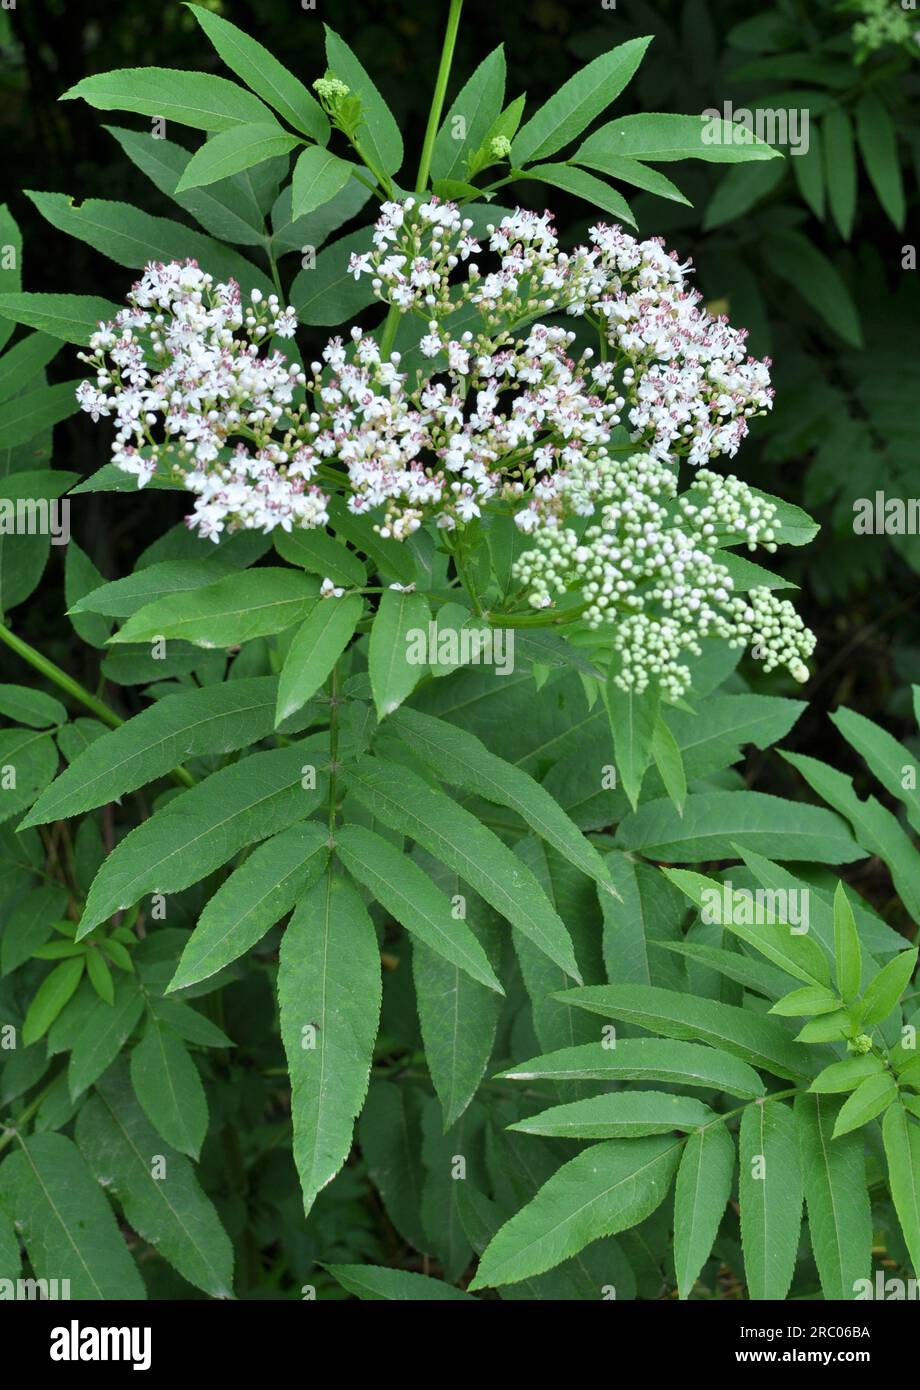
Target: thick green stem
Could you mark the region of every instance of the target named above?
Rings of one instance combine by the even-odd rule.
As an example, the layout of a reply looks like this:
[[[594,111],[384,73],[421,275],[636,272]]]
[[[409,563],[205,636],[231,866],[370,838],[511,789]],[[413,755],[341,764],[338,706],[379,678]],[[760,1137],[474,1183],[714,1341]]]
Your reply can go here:
[[[415,191],[419,194],[426,192],[435,141],[443,109],[461,15],[463,0],[450,0],[450,6],[438,71],[430,108],[416,180]],[[381,355],[385,361],[392,351],[401,314],[399,306],[391,305],[385,320],[381,342]]]
[[[116,728],[124,721],[70,676],[0,622],[0,639],[37,671],[89,710],[110,727]]]
[[[120,727],[125,721],[59,667],[14,633],[4,624],[0,623],[0,640],[48,680],[81,704],[103,722],[113,729]],[[194,786],[195,779],[185,768],[180,766],[173,770],[172,777],[184,786]]]
[[[416,193],[422,193],[426,191],[434,145],[441,118],[460,20],[463,0],[451,0],[450,7],[438,72],[430,109],[416,181]]]
[[[586,602],[565,610],[535,610],[530,612],[506,614],[499,612],[490,612],[483,614],[486,620],[492,627],[539,628],[560,626],[577,620],[590,605]]]

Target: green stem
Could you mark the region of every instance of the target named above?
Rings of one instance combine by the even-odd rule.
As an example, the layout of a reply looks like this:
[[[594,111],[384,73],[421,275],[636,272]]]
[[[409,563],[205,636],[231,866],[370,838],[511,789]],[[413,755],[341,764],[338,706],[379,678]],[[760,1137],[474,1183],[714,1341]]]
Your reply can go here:
[[[117,727],[124,721],[82,686],[29,644],[15,634],[5,625],[0,622],[0,640],[32,666],[36,670],[77,701],[81,703],[101,720],[113,728]]]
[[[463,0],[450,0],[450,7],[440,61],[426,129],[416,182],[416,193],[422,193],[426,191],[434,145],[441,118],[460,20]]]
[[[0,640],[42,675],[82,705],[112,729],[120,727],[125,721],[59,667],[14,633],[4,624],[0,622]],[[185,768],[180,766],[173,770],[172,777],[185,786],[194,786],[195,779]]]
[[[269,263],[271,276],[282,307],[283,309],[285,302],[285,297],[276,258],[273,251],[270,237],[266,242],[266,252]]]
[[[498,612],[490,612],[483,615],[490,626],[499,627],[538,628],[560,626],[577,620],[590,604],[586,602],[575,607],[561,611],[555,610],[532,611],[523,613],[509,614]]]
[[[475,583],[464,557],[459,550],[454,552],[453,556],[457,571],[463,585],[467,592],[477,616],[481,618],[485,616],[480,599],[476,591]]]
[[[57,1081],[57,1077],[50,1081],[25,1108],[17,1118],[14,1124],[8,1128],[0,1136],[0,1152],[14,1138],[19,1137],[20,1128],[29,1121],[38,1109]]]
[[[415,187],[416,193],[421,194],[426,191],[435,141],[445,99],[461,15],[463,0],[450,0],[450,7],[437,76],[429,112]],[[393,348],[401,312],[397,306],[391,305],[384,323],[381,341],[381,357],[387,360]]]

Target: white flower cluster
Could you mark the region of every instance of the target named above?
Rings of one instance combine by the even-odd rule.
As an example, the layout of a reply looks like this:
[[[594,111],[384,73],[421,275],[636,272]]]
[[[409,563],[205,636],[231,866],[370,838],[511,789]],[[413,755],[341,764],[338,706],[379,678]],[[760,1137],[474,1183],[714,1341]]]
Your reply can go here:
[[[498,267],[484,275],[472,256],[482,249],[471,235],[472,223],[449,204],[409,200],[385,204],[375,232],[375,250],[351,258],[354,276],[370,273],[376,294],[403,310],[414,309],[436,320],[467,303],[478,306],[489,328],[553,312],[588,318],[599,328],[602,362],[591,371],[592,388],[604,399],[616,396],[634,441],[660,458],[686,458],[696,466],[721,454],[734,455],[747,432],[749,418],[772,408],[769,363],[746,356],[746,334],[701,308],[701,295],[687,286],[688,266],[665,252],[661,239],[639,241],[615,225],[591,227],[589,244],[568,253],[560,251],[550,216],[518,209],[489,229],[488,249],[499,257]],[[435,323],[426,338],[432,353],[449,345],[450,335]],[[449,277],[462,262],[467,262],[465,279],[453,286]]]
[[[197,497],[188,524],[215,542],[224,530],[323,527],[332,493],[342,494],[353,514],[368,514],[381,536],[404,540],[430,516],[447,531],[471,523],[494,498],[511,504],[517,524],[535,545],[518,560],[517,573],[536,607],[552,605],[554,593],[579,586],[591,626],[613,622],[624,687],[640,688],[654,676],[673,695],[685,687],[686,671],[677,659],[707,633],[756,644],[768,668],[782,661],[801,678],[814,641],[790,608],[763,589],[740,599],[715,554],[722,537],[775,549],[771,508],[736,479],[719,477],[701,466],[720,453],[735,454],[752,416],[771,407],[768,363],[745,357],[744,334],[704,311],[682,265],[656,240],[638,241],[618,227],[594,226],[589,244],[567,253],[559,249],[550,216],[518,209],[487,230],[493,267],[481,272],[472,221],[435,198],[384,203],[369,252],[351,257],[354,276],[370,275],[379,298],[425,320],[414,370],[359,328],[331,341],[306,371],[271,344],[296,332],[295,310],[255,290],[245,304],[236,282],[217,283],[194,262],[148,265],[113,323],[101,325],[83,358],[97,374],[78,388],[79,404],[95,418],[115,416],[114,463],[144,484],[170,470]],[[548,317],[581,317],[596,335],[597,348],[574,349],[576,334]],[[677,496],[676,471],[684,460],[699,468],[690,491]],[[458,307],[471,327],[451,329]]]
[[[576,588],[585,601],[584,621],[592,628],[613,624],[612,643],[619,687],[640,693],[654,680],[671,700],[679,698],[689,686],[690,674],[680,657],[686,652],[700,654],[699,638],[720,637],[736,647],[748,646],[767,671],[784,664],[798,681],[808,678],[804,663],[816,644],[791,605],[763,587],[737,595],[728,567],[717,558],[720,542],[744,540],[751,550],[758,542],[773,551],[775,506],[754,494],[741,480],[700,469],[690,490],[678,496],[674,470],[650,454],[640,454],[615,464],[608,461],[592,476],[571,477],[568,483],[579,503],[586,493],[601,504],[599,521],[582,529],[565,525],[560,515],[548,515],[534,537],[534,546],[515,561],[514,574],[530,592],[530,602],[536,609],[551,606],[554,593]],[[589,508],[577,504],[572,510],[589,514]]]
[[[260,356],[259,346],[273,337],[292,338],[297,324],[293,310],[255,290],[246,306],[234,281],[219,285],[193,262],[167,264],[151,263],[128,296],[128,307],[90,337],[90,352],[79,355],[96,370],[95,382],[83,381],[76,392],[80,405],[95,419],[114,414],[116,427],[111,459],[117,467],[137,477],[139,487],[146,486],[164,458],[197,498],[189,525],[215,541],[225,526],[268,529],[321,525],[327,520],[325,495],[309,481],[313,471],[273,437],[279,421],[292,413],[297,392],[305,386],[306,376],[277,350]]]

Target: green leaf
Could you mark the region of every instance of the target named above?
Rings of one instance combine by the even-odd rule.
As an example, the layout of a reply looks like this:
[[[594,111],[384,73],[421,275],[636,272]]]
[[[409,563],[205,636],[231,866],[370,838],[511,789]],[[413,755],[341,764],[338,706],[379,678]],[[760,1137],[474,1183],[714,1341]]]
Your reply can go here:
[[[729,1052],[755,1067],[795,1080],[808,1078],[809,1056],[804,1048],[795,1046],[784,1026],[750,1010],[654,986],[632,985],[606,985],[570,989],[563,994],[564,1002],[610,1018],[617,1018],[670,1038],[702,1042]]]
[[[629,82],[640,64],[651,40],[649,36],[633,39],[620,45],[590,62],[562,86],[519,131],[512,145],[512,161],[518,167],[546,157],[560,149],[574,139],[603,111],[610,105]]]
[[[375,165],[387,174],[394,174],[401,166],[403,159],[403,143],[397,122],[371,79],[347,43],[327,25],[325,25],[327,62],[332,73],[345,82],[351,92],[360,97],[362,122],[358,129],[358,138],[362,148],[367,151]]]
[[[329,500],[328,507],[332,528],[338,537],[347,541],[366,556],[371,568],[375,566],[380,575],[399,582],[405,586],[413,584],[417,581],[416,562],[410,544],[404,544],[394,539],[382,539],[376,531],[370,517],[354,515],[348,508],[343,498],[333,493]]]
[[[520,1064],[500,1074],[504,1079],[525,1080],[616,1080],[657,1081],[726,1092],[744,1099],[753,1099],[764,1094],[764,1084],[752,1068],[732,1055],[702,1045],[654,1038],[616,1039],[615,1046],[599,1042],[559,1050]]]
[[[43,1036],[75,992],[82,978],[85,964],[84,956],[63,961],[51,971],[37,991],[26,1014],[22,1029],[22,1041],[24,1046],[29,1046]]]
[[[501,840],[465,809],[406,767],[374,758],[347,772],[348,789],[383,823],[413,839],[437,859],[446,864],[576,981],[580,979],[569,933],[532,874]]]
[[[623,691],[615,681],[616,669],[612,664],[604,690],[607,711],[613,738],[617,774],[635,812],[638,805],[639,795],[646,770],[652,757],[652,745],[658,716],[660,697],[657,687],[650,687],[638,694],[632,691]]]
[[[75,392],[79,382],[73,381],[51,386],[40,386],[5,403],[0,421],[0,449],[8,449],[32,440],[37,435],[76,412],[77,404]]]
[[[270,51],[232,23],[207,8],[196,4],[188,6],[223,61],[260,97],[277,111],[289,124],[324,145],[330,133],[329,123],[320,105],[306,88]]]
[[[477,1301],[470,1295],[443,1281],[409,1271],[365,1264],[355,1265],[329,1264],[324,1267],[347,1292],[362,1300],[425,1301]]]
[[[130,1077],[134,1092],[147,1117],[159,1135],[182,1153],[197,1158],[208,1128],[208,1106],[200,1075],[182,1040],[168,1028],[150,1016],[142,1039],[130,1053]]]
[[[68,715],[64,706],[56,699],[39,690],[14,684],[0,684],[0,715],[16,723],[39,729],[61,725],[67,722]]]
[[[792,1280],[798,1252],[803,1207],[803,1175],[795,1116],[790,1108],[778,1102],[758,1103],[746,1107],[742,1115],[739,1138],[739,1206],[744,1265],[749,1297],[754,1300],[786,1299]]]
[[[862,975],[862,958],[860,942],[854,916],[842,880],[835,891],[834,906],[835,954],[836,983],[845,1003],[851,1003],[859,991]]]
[[[349,1154],[354,1123],[366,1095],[379,1014],[381,995],[380,962],[374,925],[354,887],[330,869],[301,901],[282,939],[278,977],[281,1032],[291,1078],[291,1107],[294,1129],[294,1157],[302,1188],[305,1212],[309,1212],[318,1193],[334,1178]]]
[[[158,1020],[165,1024],[186,1041],[205,1047],[228,1048],[235,1046],[231,1039],[202,1013],[182,1001],[158,995],[150,995],[148,999],[150,1010]]]
[[[501,994],[503,989],[483,949],[465,922],[453,915],[450,901],[415,862],[400,852],[387,840],[361,825],[343,826],[336,834],[336,852],[347,870],[369,889],[390,915],[426,945],[465,972],[474,980]]]
[[[825,216],[825,196],[826,190],[823,142],[820,128],[813,120],[810,125],[808,146],[807,150],[800,150],[791,161],[792,168],[800,194],[810,209],[819,220],[823,221]]]
[[[680,925],[685,913],[685,905],[681,896],[658,869],[625,855],[613,852],[605,859],[620,896],[619,900],[602,893],[598,894],[603,916],[602,948],[607,977],[627,983],[675,984],[675,975],[660,954],[649,949],[681,937]]]
[[[19,1150],[9,1155],[0,1167],[0,1208],[15,1222],[26,1248],[36,1279],[69,1280],[71,1298],[104,1301],[146,1299],[146,1290],[108,1203],[75,1144],[63,1135],[50,1133],[18,1138]]]
[[[920,918],[920,857],[914,845],[895,816],[871,796],[864,801],[857,796],[851,778],[817,759],[804,755],[780,750],[780,755],[800,772],[812,788],[825,800],[846,816],[864,848],[882,859],[889,866],[896,891],[913,918]]]
[[[340,541],[323,531],[315,530],[297,530],[289,533],[279,529],[274,536],[275,549],[285,560],[323,578],[331,578],[334,584],[346,587],[364,587],[367,582],[367,572],[360,558]]]
[[[295,904],[323,872],[327,860],[328,830],[317,821],[307,821],[294,825],[261,844],[227,878],[207,904],[185,947],[168,991],[185,988],[210,977],[253,947]]]
[[[682,1299],[689,1298],[700,1272],[712,1249],[730,1194],[735,1162],[735,1147],[732,1137],[723,1124],[716,1123],[692,1134],[686,1141],[676,1177],[674,1212],[674,1255],[679,1294]]]
[[[110,1070],[77,1116],[76,1139],[81,1153],[95,1175],[118,1200],[131,1227],[190,1282],[214,1298],[232,1298],[233,1248],[214,1207],[202,1190],[188,1160],[170,1149],[163,1155],[163,1139],[151,1126],[131,1090],[126,1064]],[[154,1177],[150,1164],[157,1153],[165,1159],[160,1174]]]
[[[710,120],[706,117],[651,113],[644,113],[620,118],[599,128],[578,150],[577,159],[627,158],[655,163],[694,158],[709,162],[736,162],[777,158],[782,155],[742,126],[732,122]]]
[[[0,401],[6,401],[32,385],[41,377],[44,368],[60,349],[60,343],[46,334],[34,332],[29,334],[4,353],[0,361]],[[7,323],[4,327],[11,335],[12,327]]]
[[[888,1168],[889,1186],[915,1275],[920,1269],[920,1126],[910,1122],[901,1105],[893,1105],[887,1110],[883,1123],[883,1136]]]
[[[634,216],[623,196],[608,184],[582,169],[570,164],[549,162],[530,166],[522,174],[523,178],[536,180],[548,184],[597,207],[633,227],[638,227]]]
[[[720,883],[691,871],[665,869],[665,876],[705,912],[704,921],[723,926],[795,978],[822,989],[830,985],[830,964],[821,947],[805,933],[795,930],[795,923],[783,921],[783,898],[777,891],[764,890],[759,905],[749,888],[736,888],[729,882]],[[810,926],[808,917],[800,911],[803,926]]]
[[[205,586],[226,575],[227,571],[221,559],[209,559],[195,560],[168,560],[149,565],[124,578],[107,583],[98,580],[81,598],[71,604],[68,611],[71,615],[89,613],[121,618],[127,618],[146,605],[156,600]]]
[[[110,1006],[114,1003],[114,985],[110,970],[104,958],[95,950],[91,950],[85,954],[85,961],[88,977],[95,991],[101,1000]]]
[[[764,255],[770,269],[783,280],[790,284],[802,297],[846,343],[853,347],[861,347],[863,342],[858,310],[843,280],[834,266],[803,234],[795,231],[774,232],[764,243]]]
[[[151,260],[165,261],[192,258],[205,265],[216,278],[237,280],[244,294],[256,287],[266,294],[274,291],[273,283],[264,272],[237,252],[215,240],[170,218],[152,216],[126,203],[91,198],[79,205],[66,194],[24,191],[45,219],[65,234],[81,240],[120,265],[141,270]]]
[[[845,1101],[838,1115],[833,1132],[834,1139],[859,1129],[887,1109],[897,1098],[897,1084],[889,1072],[867,1077]]]
[[[315,770],[325,739],[304,740],[289,747],[256,753],[222,769],[168,802],[121,840],[96,875],[87,898],[79,930],[78,940],[118,910],[138,902],[147,892],[176,892],[203,878],[224,863],[243,846],[268,837],[311,815],[323,795],[325,778]]]
[[[832,990],[819,986],[807,986],[786,994],[773,1005],[768,1012],[784,1017],[805,1017],[830,1013],[840,1010],[840,999]]]
[[[48,885],[31,890],[5,914],[0,935],[0,973],[5,976],[13,972],[32,956],[34,950],[45,942],[51,934],[54,923],[62,917],[67,908],[68,894],[64,888]]]
[[[596,1240],[640,1223],[663,1202],[676,1170],[683,1142],[662,1135],[632,1140],[613,1140],[589,1147],[558,1169],[527,1205],[500,1228],[483,1253],[471,1290],[512,1283],[552,1268]]]
[[[694,1098],[653,1091],[632,1090],[595,1097],[549,1108],[509,1126],[522,1133],[580,1140],[640,1137],[669,1133],[675,1130],[694,1130],[713,1119],[713,1112]]]
[[[856,207],[857,173],[852,122],[848,113],[842,106],[835,106],[825,115],[822,126],[822,136],[825,160],[825,174],[830,210],[844,240],[849,240],[852,230]]]
[[[567,860],[611,892],[612,888],[610,874],[602,857],[590,844],[550,794],[526,772],[492,753],[475,735],[445,720],[438,720],[411,707],[403,707],[392,716],[391,724],[415,753],[422,757],[436,775],[449,784],[475,793],[520,815],[541,838],[558,850]]]
[[[23,823],[23,827],[64,819],[112,801],[168,773],[185,758],[234,752],[258,741],[273,732],[278,680],[273,677],[254,677],[167,696],[111,732],[104,733],[75,758],[37,801]]]
[[[420,633],[427,639],[429,616],[429,608],[425,599],[417,593],[389,589],[382,595],[371,631],[369,653],[369,675],[379,720],[393,713],[412,691],[425,670],[424,664],[411,660],[412,633]]]
[[[866,762],[875,776],[892,795],[904,803],[908,820],[915,831],[920,832],[920,793],[911,783],[914,766],[906,749],[883,728],[856,712],[841,706],[829,716],[842,735]]]
[[[288,569],[262,567],[225,576],[206,587],[173,595],[146,605],[131,617],[111,640],[115,643],[151,641],[164,638],[181,639],[206,648],[231,646],[279,632],[304,619],[317,600],[318,586],[314,577]]]
[[[659,711],[654,728],[651,743],[651,752],[660,776],[670,799],[678,813],[682,815],[687,793],[687,779],[680,748],[663,714]]]
[[[811,1019],[796,1036],[796,1041],[806,1043],[837,1042],[853,1035],[853,1026],[849,1011],[845,1009],[838,1009]]]
[[[337,326],[376,302],[370,276],[356,276],[348,267],[353,254],[361,254],[371,249],[371,228],[363,227],[327,245],[316,257],[315,265],[301,270],[291,284],[290,301],[301,324],[307,326]]]
[[[857,138],[864,165],[881,204],[892,223],[899,230],[903,229],[906,213],[905,196],[898,155],[895,125],[886,107],[875,93],[868,92],[860,98],[856,111]]]
[[[350,594],[342,597],[324,599],[315,604],[293,638],[281,672],[275,717],[277,726],[301,709],[323,684],[350,640],[363,611],[364,601],[360,595]]]
[[[320,248],[334,232],[357,215],[372,196],[372,190],[354,174],[351,179],[335,197],[308,215],[295,221],[292,216],[292,191],[290,183],[282,190],[272,209],[272,232],[271,247],[277,258],[292,251],[299,251],[302,257],[309,248]],[[278,531],[276,537],[286,534]]]
[[[911,979],[917,962],[918,948],[914,947],[896,956],[884,966],[872,980],[864,992],[861,1007],[861,1023],[865,1026],[881,1023],[895,1007]]]
[[[39,330],[63,341],[85,346],[102,323],[111,321],[119,311],[120,306],[110,301],[87,295],[24,293],[2,293],[0,297],[0,316]]]
[[[782,181],[785,171],[783,163],[771,161],[737,165],[730,169],[721,180],[707,207],[703,225],[703,231],[712,230],[735,220],[747,213]]]
[[[81,98],[97,109],[128,111],[209,131],[224,131],[236,125],[271,122],[271,112],[255,95],[229,80],[200,72],[146,67],[116,70],[87,77],[63,93],[61,100]]]
[[[412,949],[413,979],[426,1063],[442,1109],[445,1132],[461,1117],[475,1094],[492,1053],[502,1000],[494,990],[473,980],[470,975],[415,938]],[[453,914],[463,914],[463,920],[483,948],[493,968],[497,969],[501,954],[501,932],[499,918],[479,897],[462,888],[456,874],[419,850],[414,856],[449,900]]]
[[[181,193],[190,189],[218,182],[273,157],[285,155],[300,142],[272,121],[267,123],[236,126],[216,134],[199,148],[189,161],[176,187],[176,192]]]
[[[201,226],[214,237],[239,245],[261,245],[265,235],[264,217],[253,189],[254,172],[246,171],[218,183],[177,193],[177,186],[193,155],[184,147],[166,139],[152,139],[150,132],[139,132],[108,125],[105,130],[116,139],[126,155],[154,184],[159,190],[192,215]]]
[[[650,801],[622,821],[617,832],[617,843],[624,850],[640,850],[646,857],[676,863],[689,863],[734,857],[733,843],[776,859],[838,864],[850,862],[865,856],[840,818],[825,809],[761,793],[746,791],[695,793],[688,795],[682,818],[668,800]]]
[[[424,1181],[422,1112],[426,1103],[421,1092],[414,1087],[377,1078],[371,1083],[358,1126],[357,1135],[369,1179],[378,1192],[388,1217],[404,1241],[418,1250],[425,1250],[427,1243],[421,1212]],[[490,991],[490,999],[498,999]]]
[[[616,181],[625,183],[668,200],[689,206],[689,201],[672,181],[658,171],[650,168],[635,159],[620,157],[600,151],[591,154],[590,142],[586,142],[588,153],[583,153],[585,146],[576,151],[569,162],[585,166],[605,174]]]
[[[872,1054],[849,1057],[842,1061],[833,1063],[823,1069],[812,1082],[809,1091],[820,1094],[833,1094],[853,1090],[869,1077],[882,1073],[885,1068],[881,1058]]]
[[[22,286],[22,257],[23,241],[21,232],[6,203],[0,205],[0,239],[7,250],[0,265],[0,291],[4,294],[20,291]],[[7,343],[12,334],[12,329],[7,323],[0,326],[0,348]]]
[[[503,46],[499,45],[479,65],[460,91],[443,121],[435,141],[432,158],[432,175],[435,180],[462,179],[466,172],[466,158],[468,154],[477,152],[501,111],[505,87],[506,67]],[[463,133],[458,139],[454,133],[461,129]]]
[[[122,978],[117,983],[113,1005],[109,1005],[99,998],[94,998],[85,1014],[81,1014],[72,1045],[67,1077],[70,1096],[76,1100],[104,1073],[118,1055],[137,1025],[144,1011],[145,997],[135,980]]]
[[[795,1116],[800,1141],[810,1239],[825,1299],[852,1300],[859,1280],[868,1278],[871,1270],[872,1222],[866,1179],[864,1142],[861,1136],[853,1134],[834,1140],[832,1136],[840,1105],[819,1095],[797,1096],[795,1103]]]
[[[295,165],[292,184],[292,217],[297,220],[332,200],[350,181],[356,166],[317,146],[310,146],[301,153]]]

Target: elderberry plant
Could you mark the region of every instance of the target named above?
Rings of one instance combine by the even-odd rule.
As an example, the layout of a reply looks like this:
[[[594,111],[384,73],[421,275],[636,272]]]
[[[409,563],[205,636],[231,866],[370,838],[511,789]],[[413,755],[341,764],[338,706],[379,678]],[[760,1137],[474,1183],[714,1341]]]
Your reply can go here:
[[[111,461],[88,480],[48,469],[43,496],[98,494],[106,505],[185,515],[110,579],[71,541],[65,591],[73,628],[101,661],[96,695],[2,624],[0,639],[69,702],[12,684],[0,687],[3,756],[0,965],[0,1280],[68,1278],[73,1297],[244,1296],[270,1287],[284,1297],[474,1298],[471,1288],[536,1299],[718,1295],[726,1266],[749,1298],[856,1297],[872,1272],[874,1226],[905,1270],[919,1261],[920,1090],[910,985],[917,952],[831,871],[874,854],[887,865],[907,913],[920,921],[920,858],[898,820],[822,763],[787,755],[832,810],[752,790],[735,768],[747,744],[766,749],[793,728],[803,703],[751,687],[772,671],[771,692],[806,679],[815,643],[776,576],[748,556],[807,543],[817,530],[805,512],[725,471],[757,417],[772,409],[771,363],[748,356],[744,332],[707,307],[688,260],[639,235],[620,185],[680,199],[658,162],[767,160],[776,152],[755,137],[712,142],[694,116],[638,115],[596,124],[636,71],[649,40],[633,40],[599,56],[524,121],[524,98],[506,103],[503,51],[486,56],[443,114],[462,1],[453,0],[414,190],[402,188],[403,136],[372,80],[343,38],[327,31],[327,71],[305,82],[225,18],[189,7],[238,83],[206,73],[140,69],[89,76],[64,96],[152,118],[153,130],[112,130],[128,157],[203,230],[117,202],[29,194],[47,220],[138,273],[121,306],[83,295],[0,294],[0,315],[33,330],[0,359],[19,390],[63,340],[87,375],[18,412],[48,427],[78,404],[111,439]],[[563,246],[547,209],[497,204],[502,187],[538,183],[586,204],[588,239]],[[905,791],[887,734],[842,710],[837,723],[896,796]],[[5,612],[32,594],[47,555],[26,548],[21,581],[3,599]],[[390,1246],[365,1220],[371,1190],[387,1212]],[[206,133],[194,152],[167,134],[174,124]]]

